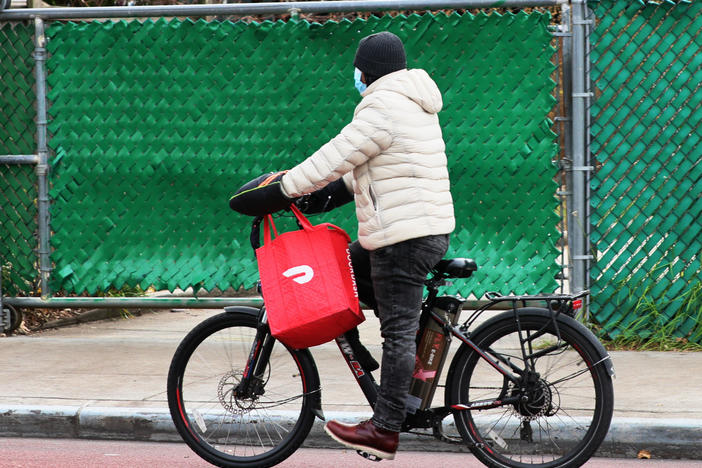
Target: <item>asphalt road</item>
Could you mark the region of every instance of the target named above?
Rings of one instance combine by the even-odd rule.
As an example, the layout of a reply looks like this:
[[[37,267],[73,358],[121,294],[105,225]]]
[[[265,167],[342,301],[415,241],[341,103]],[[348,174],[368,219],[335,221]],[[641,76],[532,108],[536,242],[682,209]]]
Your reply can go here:
[[[186,445],[178,443],[158,443],[61,439],[34,439],[0,438],[0,468],[158,468],[163,467],[174,468],[207,467],[212,466],[195,455]],[[484,467],[472,455],[455,453],[399,452],[394,461],[385,461],[380,464],[365,460],[354,452],[343,450],[300,449],[278,467],[284,468],[426,468],[479,468]],[[585,468],[702,468],[702,461],[615,459],[598,458],[587,462]]]

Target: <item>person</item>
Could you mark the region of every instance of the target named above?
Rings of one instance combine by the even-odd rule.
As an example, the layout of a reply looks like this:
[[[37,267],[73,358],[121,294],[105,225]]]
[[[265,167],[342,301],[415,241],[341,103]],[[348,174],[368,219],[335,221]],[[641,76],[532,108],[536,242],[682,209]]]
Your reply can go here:
[[[387,459],[394,458],[406,412],[406,401],[415,363],[416,341],[424,284],[427,274],[446,253],[455,222],[444,142],[438,116],[443,104],[440,91],[427,72],[421,69],[407,69],[405,50],[402,41],[391,32],[381,32],[363,38],[358,45],[354,61],[354,81],[363,98],[355,109],[352,121],[336,136],[299,164],[277,178],[284,196],[302,205],[313,195],[318,203],[335,206],[354,200],[358,226],[358,240],[349,246],[361,300],[375,309],[379,317],[383,341],[379,392],[372,419],[358,424],[350,425],[328,421],[324,429],[335,440],[347,446]]]

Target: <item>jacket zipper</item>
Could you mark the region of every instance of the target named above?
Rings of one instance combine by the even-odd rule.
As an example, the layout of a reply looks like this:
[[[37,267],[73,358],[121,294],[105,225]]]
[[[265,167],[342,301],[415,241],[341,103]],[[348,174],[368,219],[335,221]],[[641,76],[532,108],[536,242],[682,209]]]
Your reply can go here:
[[[374,210],[377,212],[378,210],[377,200],[375,195],[374,190],[372,185],[369,185],[369,194],[371,201],[373,205]]]

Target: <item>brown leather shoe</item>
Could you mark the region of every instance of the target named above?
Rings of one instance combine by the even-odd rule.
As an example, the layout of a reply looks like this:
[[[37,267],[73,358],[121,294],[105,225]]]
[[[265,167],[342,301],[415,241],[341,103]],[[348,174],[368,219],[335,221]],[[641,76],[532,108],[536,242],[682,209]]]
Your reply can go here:
[[[397,450],[399,439],[399,433],[376,427],[370,420],[356,425],[348,425],[333,420],[326,423],[324,429],[334,440],[348,447],[369,453],[383,459],[393,459]]]

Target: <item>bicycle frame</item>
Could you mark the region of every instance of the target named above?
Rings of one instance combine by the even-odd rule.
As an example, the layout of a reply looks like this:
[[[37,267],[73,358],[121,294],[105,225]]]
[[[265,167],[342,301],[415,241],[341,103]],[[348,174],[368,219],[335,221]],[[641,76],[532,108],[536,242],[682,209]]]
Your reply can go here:
[[[374,408],[377,400],[378,392],[378,385],[371,373],[364,369],[361,363],[355,359],[352,347],[343,334],[335,339],[343,357],[349,367],[359,386],[371,407]]]
[[[523,377],[524,371],[511,364],[508,360],[500,356],[493,357],[474,343],[467,334],[467,330],[477,317],[496,304],[507,301],[512,302],[515,319],[519,324],[518,302],[525,308],[530,301],[544,301],[553,315],[553,324],[558,335],[557,315],[563,310],[572,312],[582,306],[582,301],[577,301],[590,293],[585,291],[575,296],[567,295],[511,296],[503,296],[493,293],[488,293],[490,303],[475,312],[461,325],[453,325],[432,310],[437,297],[438,284],[430,285],[430,293],[423,305],[423,311],[443,329],[446,335],[457,339],[475,352],[506,379],[517,385]],[[355,357],[351,346],[344,336],[336,337],[336,342],[344,359],[372,409],[375,405],[379,388],[372,374],[365,369]],[[497,400],[478,400],[467,404],[453,405],[450,409],[444,406],[427,408],[424,412],[432,413],[441,418],[453,411],[467,411],[477,409],[486,409],[513,404],[519,401],[518,396]],[[557,344],[534,353],[525,349],[526,338],[520,339],[525,362],[531,362],[534,358],[558,348]],[[407,417],[412,427],[430,427],[434,423],[424,415],[413,419],[411,415]],[[544,333],[543,329],[535,335],[531,335],[528,339],[533,339]],[[438,377],[433,383],[432,394],[439,382]],[[427,324],[419,330],[420,337]],[[444,352],[448,352],[447,346]]]
[[[582,306],[581,298],[590,293],[586,290],[578,295],[502,296],[495,293],[487,293],[489,303],[476,311],[460,325],[454,325],[432,310],[438,298],[437,291],[443,280],[435,278],[427,281],[429,293],[423,304],[422,313],[439,325],[449,342],[453,337],[467,346],[506,379],[517,385],[524,379],[524,374],[530,372],[514,366],[508,359],[498,355],[491,355],[489,350],[482,349],[471,340],[469,330],[479,316],[498,303],[507,301],[511,302],[515,320],[519,325],[519,309],[534,301],[545,302],[552,317],[552,323],[559,337],[556,317],[563,312],[570,314]],[[272,349],[276,340],[271,335],[267,323],[264,305],[259,316],[260,325],[242,379],[235,391],[240,397],[255,397],[262,391],[263,375]],[[404,426],[405,430],[416,428],[434,428],[436,436],[445,439],[436,424],[453,411],[481,410],[519,403],[519,396],[514,396],[501,399],[480,400],[458,405],[430,407],[408,415]],[[374,408],[378,396],[379,386],[372,374],[357,360],[352,347],[343,334],[335,340],[345,361],[371,408]],[[543,334],[546,330],[542,330],[526,338],[520,337],[522,355],[525,362],[530,362],[537,357],[558,348],[558,344],[543,349],[536,352],[525,347],[527,342]],[[432,397],[440,379],[436,378],[432,384],[431,392]],[[421,336],[428,322],[424,321],[417,333]],[[321,408],[315,408],[315,413],[323,419]],[[448,352],[450,347],[446,346],[444,353]]]

